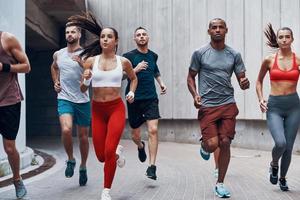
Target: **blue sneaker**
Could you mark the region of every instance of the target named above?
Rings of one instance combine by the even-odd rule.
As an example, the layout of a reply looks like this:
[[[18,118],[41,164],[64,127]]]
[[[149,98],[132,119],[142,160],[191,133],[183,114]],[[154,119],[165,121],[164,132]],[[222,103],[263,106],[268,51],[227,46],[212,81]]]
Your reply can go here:
[[[76,164],[75,158],[74,160],[69,160],[66,162],[67,166],[65,170],[65,176],[68,178],[72,177],[74,173],[74,169]]]
[[[229,198],[231,196],[229,191],[225,188],[224,183],[217,183],[215,187],[215,193],[218,197],[223,198]]]
[[[200,149],[200,153],[201,157],[205,160],[209,160],[210,156],[210,153],[205,151],[202,147],[201,145]]]
[[[16,195],[16,196],[18,199],[24,197],[27,193],[27,191],[22,180],[18,180],[13,182],[15,187]]]

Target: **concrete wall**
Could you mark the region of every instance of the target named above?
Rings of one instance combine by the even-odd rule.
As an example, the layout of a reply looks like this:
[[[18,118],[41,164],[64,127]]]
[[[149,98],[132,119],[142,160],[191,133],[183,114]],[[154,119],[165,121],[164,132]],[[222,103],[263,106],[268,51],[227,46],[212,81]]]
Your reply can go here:
[[[10,0],[9,3],[6,1],[0,1],[0,13],[1,11],[0,20],[0,31],[7,31],[13,33],[17,37],[21,44],[24,50],[25,44],[25,0]],[[19,133],[16,141],[18,150],[21,152],[25,151],[26,147],[26,139],[25,114],[26,116],[25,109],[25,101],[22,102],[21,109],[21,117]],[[26,100],[25,89],[25,74],[19,74],[19,81],[23,94]],[[3,149],[2,137],[0,137],[0,161],[7,157]]]
[[[193,119],[196,115],[196,111],[192,103],[192,98],[188,91],[186,84],[186,78],[191,55],[193,51],[208,42],[209,38],[207,34],[208,22],[213,18],[220,17],[226,20],[229,29],[226,42],[241,53],[247,68],[247,75],[251,82],[251,89],[245,92],[240,90],[234,75],[232,81],[233,85],[236,89],[235,94],[238,105],[240,109],[239,119],[263,119],[264,117],[260,112],[255,90],[255,83],[262,59],[271,52],[265,45],[266,40],[263,34],[263,30],[270,21],[276,29],[282,26],[288,26],[292,28],[295,40],[293,44],[294,50],[300,54],[300,12],[299,14],[300,5],[299,0],[255,0],[251,1],[241,0],[230,1],[222,0],[188,0],[184,2],[179,0],[89,0],[88,7],[102,22],[106,26],[114,26],[119,32],[120,38],[118,54],[121,54],[136,47],[133,41],[133,32],[138,26],[142,26],[149,30],[150,38],[150,48],[158,53],[159,57],[158,61],[162,76],[168,87],[168,95],[160,97],[162,117],[169,119]],[[268,98],[269,88],[269,84],[268,77],[265,78],[265,97]]]
[[[251,148],[269,149],[274,145],[266,126],[265,116],[260,112],[255,90],[255,83],[262,59],[271,52],[265,45],[266,40],[263,34],[263,30],[270,21],[276,29],[285,25],[293,29],[295,40],[293,44],[293,50],[300,54],[300,15],[299,11],[300,5],[300,0],[255,0],[251,1],[243,0],[228,1],[224,0],[190,0],[184,1],[176,0],[88,0],[88,7],[105,26],[111,26],[117,29],[120,37],[118,54],[122,54],[136,47],[133,38],[133,32],[139,25],[147,28],[150,36],[150,48],[159,54],[158,62],[163,78],[168,88],[168,95],[160,97],[160,108],[163,119],[160,123],[160,136],[162,140],[181,142],[196,142],[199,137],[199,128],[196,120],[197,112],[193,105],[193,101],[186,85],[186,78],[191,55],[193,51],[210,40],[207,34],[208,22],[213,18],[220,17],[226,20],[229,30],[226,43],[241,52],[251,84],[250,90],[241,91],[234,75],[232,81],[235,91],[235,95],[240,112],[238,118],[237,135],[233,145]],[[269,92],[269,79],[267,74],[264,85],[264,94],[267,99]],[[299,151],[300,142],[298,137],[294,148]],[[129,138],[128,128],[124,137]],[[144,128],[144,138],[147,132]],[[298,93],[300,88],[298,85]]]

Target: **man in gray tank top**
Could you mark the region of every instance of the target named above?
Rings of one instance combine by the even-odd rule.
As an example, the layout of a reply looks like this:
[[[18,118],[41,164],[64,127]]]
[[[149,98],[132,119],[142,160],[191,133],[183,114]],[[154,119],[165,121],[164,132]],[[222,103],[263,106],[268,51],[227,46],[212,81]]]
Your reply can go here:
[[[19,42],[14,35],[7,32],[0,32],[0,133],[3,138],[3,143],[4,149],[7,154],[9,163],[13,174],[13,182],[16,190],[16,194],[17,198],[21,198],[25,196],[27,192],[20,175],[20,157],[18,151],[17,151],[15,142],[19,128],[20,117],[21,109],[21,101],[23,100],[23,96],[18,82],[18,73],[28,73],[31,68],[27,56],[24,51],[23,51]]]
[[[224,198],[230,197],[230,193],[223,184],[229,163],[230,159],[230,147],[231,141],[234,137],[235,131],[236,118],[238,111],[234,98],[234,90],[231,84],[231,76],[234,71],[241,89],[244,90],[249,88],[249,82],[245,75],[246,70],[240,54],[225,44],[225,36],[228,31],[224,20],[217,18],[210,21],[208,32],[211,38],[210,43],[195,51],[192,56],[187,79],[188,88],[193,97],[195,107],[199,109],[198,118],[200,124],[202,137],[202,141],[200,153],[204,160],[208,160],[211,152],[212,154],[218,147],[220,150],[218,162],[219,171],[217,183],[214,190],[217,196]],[[197,92],[195,80],[196,75],[198,75],[198,90]]]
[[[88,136],[91,116],[90,113],[90,104],[88,91],[83,94],[80,90],[80,83],[83,70],[81,63],[81,59],[78,55],[82,52],[80,44],[81,30],[75,26],[69,26],[67,23],[65,30],[65,35],[67,43],[67,47],[55,52],[53,56],[53,62],[51,66],[51,72],[55,90],[57,93],[58,111],[62,134],[62,141],[68,157],[66,170],[65,171],[65,175],[68,179],[73,176],[76,163],[73,153],[73,146],[72,135],[73,123],[77,125],[78,135],[80,144],[81,162],[79,170],[79,185],[82,186],[86,185],[87,179],[86,163],[88,155],[89,147]]]

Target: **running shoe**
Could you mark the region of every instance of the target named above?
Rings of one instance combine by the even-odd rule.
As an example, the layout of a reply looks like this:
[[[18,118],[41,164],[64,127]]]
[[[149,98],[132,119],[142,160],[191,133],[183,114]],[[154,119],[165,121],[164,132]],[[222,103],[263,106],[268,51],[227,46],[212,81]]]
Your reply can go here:
[[[65,176],[68,178],[72,177],[74,173],[74,168],[75,170],[76,162],[74,158],[73,160],[69,160],[66,162],[67,166],[65,170]]]
[[[101,199],[102,200],[111,200],[111,197],[109,193],[110,191],[110,189],[106,188],[104,188],[102,192]]]
[[[145,150],[145,145],[144,141],[142,141],[140,142],[144,145],[143,146],[140,150],[140,148],[138,148],[138,157],[141,162],[145,162],[147,158],[147,156]]]
[[[156,166],[154,165],[152,165],[148,167],[146,172],[146,176],[151,179],[156,180],[157,179],[156,172]]]
[[[279,185],[281,190],[284,191],[288,191],[289,189],[288,184],[287,186],[287,182],[285,178],[280,178],[279,181]]]
[[[269,168],[270,178],[270,182],[275,185],[277,184],[278,180],[278,168],[280,167],[276,166],[272,166],[270,163],[270,170]]]
[[[217,178],[218,178],[219,171],[217,167],[214,171],[214,177]]]
[[[16,196],[17,198],[21,198],[25,196],[27,193],[27,191],[22,180],[21,179],[13,182],[15,187]]]
[[[125,157],[123,156],[124,148],[122,145],[118,145],[116,152],[116,153],[119,157],[117,161],[117,165],[121,168],[123,168],[125,165]]]
[[[224,183],[217,183],[215,187],[215,193],[218,197],[223,198],[229,198],[231,196],[229,191],[225,188]]]
[[[88,179],[87,174],[87,170],[85,166],[84,168],[80,168],[79,171],[79,185],[81,186],[85,186],[87,182]]]
[[[209,160],[210,156],[210,153],[205,151],[202,147],[201,145],[200,149],[200,153],[201,157],[205,160]]]

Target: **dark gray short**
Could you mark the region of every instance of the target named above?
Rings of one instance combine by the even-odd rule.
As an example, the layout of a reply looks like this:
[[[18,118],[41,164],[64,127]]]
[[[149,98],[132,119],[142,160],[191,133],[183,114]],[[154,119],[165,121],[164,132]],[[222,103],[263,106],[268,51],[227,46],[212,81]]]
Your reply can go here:
[[[132,129],[133,127],[134,129],[139,127],[145,122],[148,120],[159,119],[160,117],[158,104],[159,100],[157,98],[155,99],[139,100],[135,101],[131,104],[130,105],[127,101],[128,117],[129,123]]]

